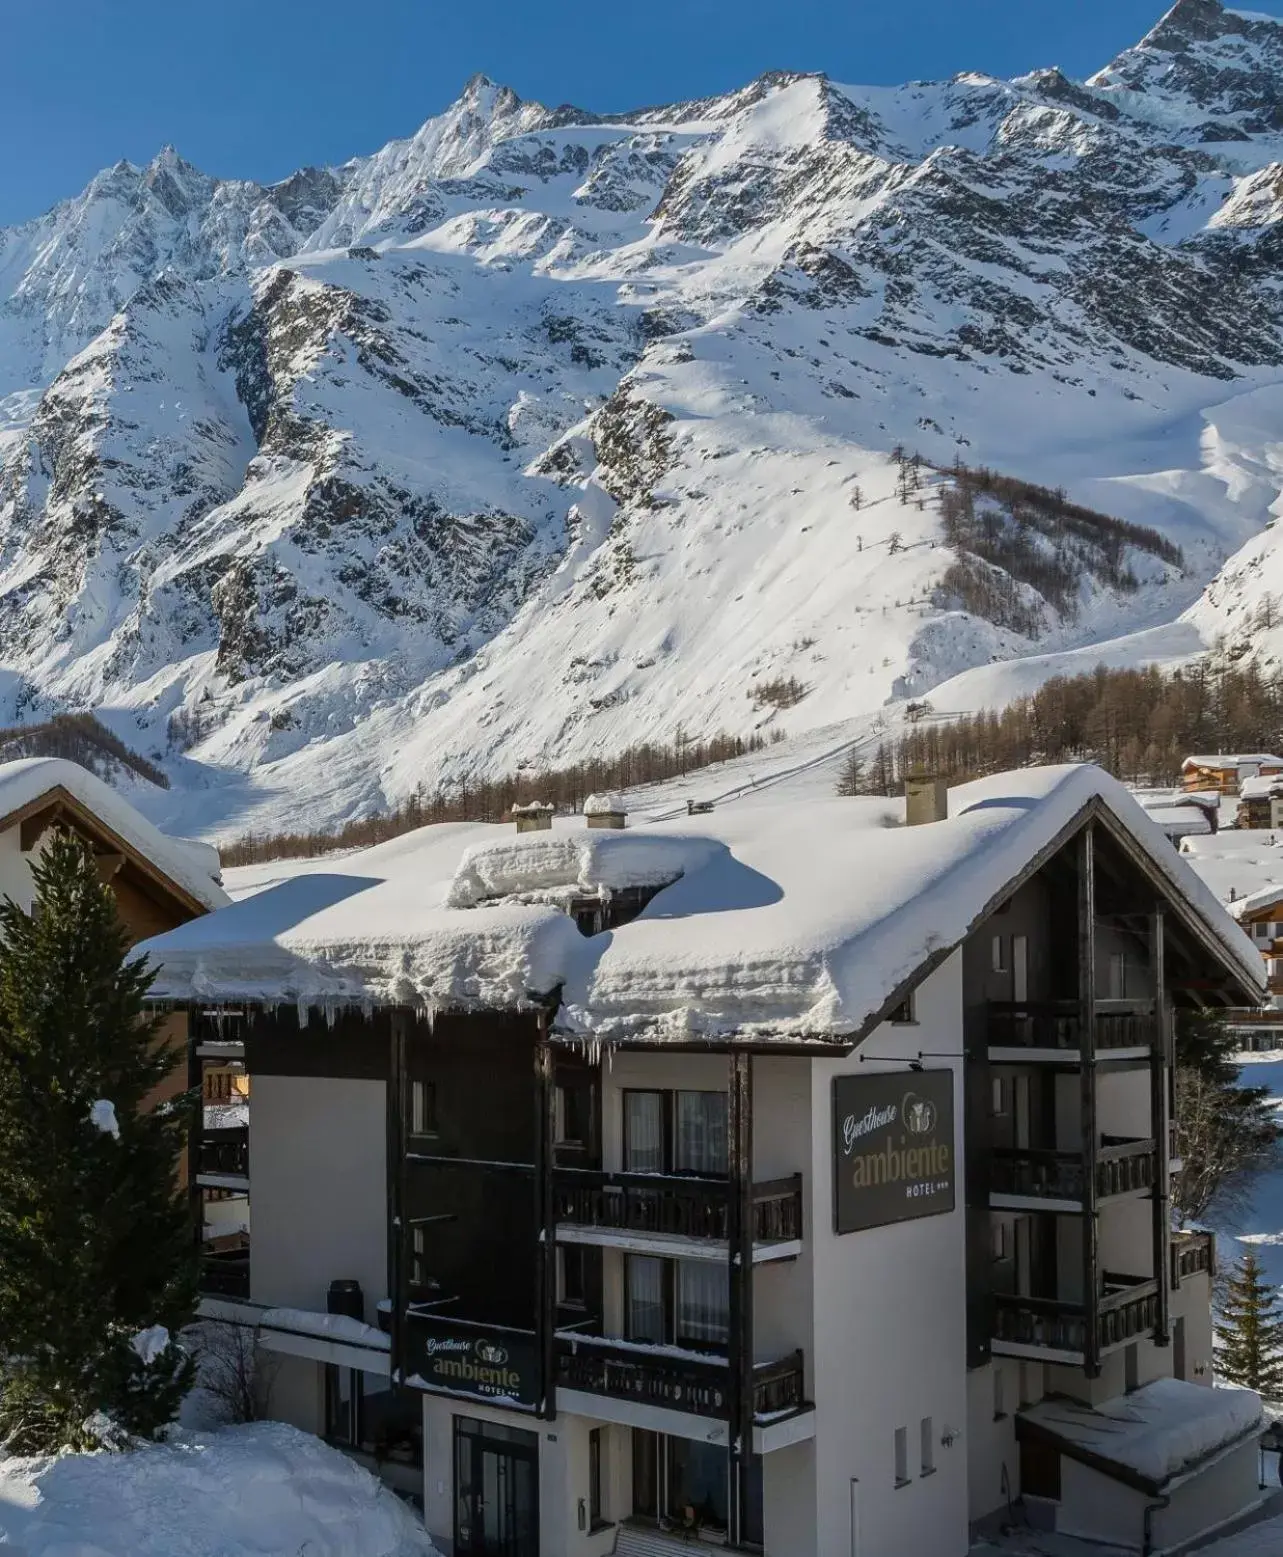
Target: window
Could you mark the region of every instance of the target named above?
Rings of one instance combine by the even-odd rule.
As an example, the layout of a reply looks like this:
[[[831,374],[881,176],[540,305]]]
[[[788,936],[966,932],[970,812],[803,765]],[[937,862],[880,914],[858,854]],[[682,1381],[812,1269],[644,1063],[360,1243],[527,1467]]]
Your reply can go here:
[[[728,1169],[728,1099],[726,1093],[681,1091],[675,1094],[675,1115],[676,1121],[674,1163],[675,1171],[696,1173],[705,1176],[724,1176]]]
[[[994,973],[1003,973],[1007,971],[1005,947],[1005,938],[1000,935],[994,935],[991,942],[991,968]]]
[[[1004,1221],[997,1221],[991,1225],[991,1254],[993,1261],[997,1263],[1009,1260],[1011,1256],[1010,1224]]]
[[[587,1288],[585,1250],[581,1245],[557,1246],[556,1255],[557,1302],[561,1307],[585,1308],[587,1304]]]
[[[897,1427],[894,1433],[895,1487],[901,1487],[908,1483],[908,1468],[907,1427]]]
[[[591,1137],[591,1115],[592,1093],[589,1086],[569,1086],[559,1083],[555,1090],[555,1144],[561,1146],[588,1147]]]
[[[994,1421],[999,1421],[1004,1419],[1007,1415],[1005,1381],[1005,1369],[1000,1365],[994,1363],[993,1372],[993,1393],[994,1397],[993,1408]]]
[[[676,1344],[702,1350],[724,1350],[729,1334],[729,1268],[720,1262],[681,1260],[629,1255],[626,1262],[626,1339],[658,1345]]]
[[[328,1363],[325,1370],[325,1435],[328,1441],[383,1461],[412,1466],[422,1466],[422,1416],[419,1402],[391,1388],[385,1378]]]
[[[624,1168],[630,1172],[663,1172],[665,1168],[665,1094],[659,1092],[625,1091],[624,1095]]]
[[[668,1342],[665,1283],[665,1260],[648,1256],[628,1256],[626,1263],[626,1339],[661,1345]]]
[[[920,1455],[921,1473],[923,1477],[933,1474],[935,1469],[934,1458],[934,1441],[933,1418],[926,1417],[921,1420],[920,1427]]]
[[[1128,958],[1125,952],[1115,952],[1110,955],[1109,966],[1109,993],[1111,998],[1124,999],[1127,995],[1128,973]]]
[[[1036,1402],[1040,1397],[1040,1385],[1036,1370],[1040,1365],[1031,1362],[1021,1361],[1018,1374],[1020,1405],[1026,1407]]]
[[[597,1428],[590,1431],[589,1438],[589,1517],[590,1529],[596,1530],[606,1522],[604,1515],[602,1445],[603,1429]]]
[[[725,1177],[728,1171],[728,1095],[721,1091],[647,1091],[629,1090],[624,1092],[624,1170],[639,1173],[683,1173],[709,1177]]]
[[[916,1025],[915,1002],[915,997],[912,992],[902,1003],[891,1011],[887,1019],[892,1025]]]
[[[677,1309],[675,1338],[678,1344],[693,1344],[700,1347],[723,1347],[727,1344],[729,1329],[729,1267],[719,1262],[681,1260],[677,1262]]]
[[[415,1080],[411,1084],[411,1115],[410,1130],[413,1135],[436,1135],[438,1132],[436,1087],[434,1082]]]
[[[1008,1094],[1007,1084],[1004,1078],[997,1076],[992,1079],[991,1086],[991,1116],[1000,1117],[1006,1114],[1008,1110],[1007,1098]]]

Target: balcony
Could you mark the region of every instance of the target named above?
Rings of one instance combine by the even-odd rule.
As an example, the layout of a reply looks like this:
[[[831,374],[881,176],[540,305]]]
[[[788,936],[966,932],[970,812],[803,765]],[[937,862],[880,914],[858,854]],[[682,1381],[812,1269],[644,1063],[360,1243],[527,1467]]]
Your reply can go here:
[[[1198,1232],[1181,1232],[1173,1234],[1171,1246],[1171,1280],[1173,1288],[1179,1287],[1184,1279],[1200,1274],[1213,1275],[1215,1270],[1214,1239],[1210,1233]]]
[[[640,1240],[659,1251],[668,1244],[701,1243],[704,1249],[680,1248],[687,1257],[724,1258],[728,1250],[731,1186],[728,1180],[559,1168],[554,1174],[554,1209],[559,1241],[625,1245]],[[802,1233],[802,1175],[752,1186],[754,1262],[796,1256]]]
[[[201,1264],[199,1288],[202,1295],[217,1297],[248,1299],[250,1295],[250,1256],[248,1250],[205,1252]]]
[[[1056,1354],[1057,1359],[1080,1364],[1085,1359],[1087,1314],[1086,1305],[1056,1299],[998,1294],[995,1300],[994,1352],[999,1354],[1036,1356],[1041,1352]],[[1105,1273],[1103,1295],[1098,1299],[1099,1342],[1102,1353],[1154,1330],[1158,1315],[1158,1282],[1134,1276]]]
[[[1074,1210],[1080,1208],[1084,1199],[1085,1163],[1081,1153],[1037,1148],[995,1148],[991,1158],[990,1204],[996,1208],[1027,1209],[1030,1202],[1046,1202],[1046,1209]],[[1135,1140],[1105,1136],[1096,1158],[1095,1189],[1097,1200],[1152,1189],[1158,1172],[1157,1144],[1153,1139]]]
[[[1082,1047],[1082,1028],[1077,1001],[1032,1003],[990,1002],[988,1009],[988,1038],[991,1062],[1019,1063],[1024,1059],[1054,1059],[1069,1064]],[[1107,1056],[1113,1051],[1150,1050],[1160,1039],[1154,1001],[1097,1000],[1095,1011],[1095,1040],[1097,1053]]]
[[[196,1149],[197,1177],[199,1183],[208,1187],[223,1188],[248,1188],[249,1150],[248,1125],[221,1128],[206,1128],[198,1137]]]
[[[729,1361],[726,1357],[562,1332],[557,1336],[556,1375],[558,1388],[716,1420],[727,1420],[730,1407]],[[775,1422],[806,1410],[803,1357],[800,1350],[774,1362],[755,1365],[753,1374],[754,1416],[759,1423]]]

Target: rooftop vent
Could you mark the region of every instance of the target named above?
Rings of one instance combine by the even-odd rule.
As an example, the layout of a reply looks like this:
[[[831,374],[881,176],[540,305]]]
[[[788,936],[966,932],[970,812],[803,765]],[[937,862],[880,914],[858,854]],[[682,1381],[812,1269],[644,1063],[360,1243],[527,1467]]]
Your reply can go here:
[[[624,829],[626,825],[626,809],[621,795],[610,793],[590,795],[584,802],[583,811],[588,828]]]
[[[943,780],[919,773],[907,777],[905,783],[906,807],[906,823],[910,826],[924,825],[946,820],[948,815],[947,786]]]
[[[510,814],[515,823],[517,832],[551,831],[554,807],[551,803],[537,802],[511,806]]]

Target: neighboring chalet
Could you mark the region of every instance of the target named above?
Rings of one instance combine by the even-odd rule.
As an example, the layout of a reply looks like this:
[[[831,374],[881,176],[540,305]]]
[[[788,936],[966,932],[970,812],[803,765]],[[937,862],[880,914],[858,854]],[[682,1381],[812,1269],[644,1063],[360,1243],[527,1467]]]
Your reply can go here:
[[[1229,903],[1229,910],[1261,954],[1266,981],[1266,999],[1259,1009],[1234,1013],[1230,1022],[1239,1033],[1242,1048],[1250,1050],[1272,1050],[1283,1047],[1283,885],[1271,885]]]
[[[1216,791],[1223,795],[1238,796],[1243,781],[1247,779],[1283,775],[1283,759],[1270,754],[1250,754],[1208,755],[1190,755],[1182,763],[1182,784],[1184,789],[1195,791]]]
[[[62,758],[28,758],[0,764],[0,899],[8,897],[28,909],[35,893],[31,868],[54,828],[71,829],[90,844],[102,879],[110,883],[120,917],[133,944],[226,906],[230,900],[221,887],[218,851],[208,844],[166,836],[143,817],[117,790],[78,764]],[[187,1073],[180,1065],[157,1099],[183,1091],[187,1085]],[[170,1041],[186,1050],[186,1024],[174,1017],[166,1031]]]
[[[1179,849],[1184,838],[1214,836],[1219,830],[1221,797],[1218,792],[1197,791],[1167,792],[1133,792],[1136,799],[1152,821]]]
[[[1239,828],[1254,830],[1273,829],[1283,827],[1283,774],[1244,779],[1240,785],[1236,822]]]
[[[954,791],[918,785],[909,827],[880,799],[741,803],[649,828],[441,826],[343,857],[281,864],[262,892],[147,945],[161,969],[155,993],[187,1015],[197,1065],[242,1057],[253,1087],[247,1176],[254,1223],[244,1295],[208,1298],[204,1313],[252,1327],[275,1359],[268,1410],[344,1447],[420,1502],[432,1538],[453,1557],[660,1557],[706,1543],[779,1557],[965,1557],[975,1530],[1011,1516],[1137,1551],[1174,1547],[1256,1503],[1260,1403],[1248,1392],[1212,1390],[1211,1237],[1171,1232],[1169,1212],[1172,1006],[1244,1006],[1260,999],[1261,963],[1252,946],[1118,782],[1092,766],[1003,774]]]

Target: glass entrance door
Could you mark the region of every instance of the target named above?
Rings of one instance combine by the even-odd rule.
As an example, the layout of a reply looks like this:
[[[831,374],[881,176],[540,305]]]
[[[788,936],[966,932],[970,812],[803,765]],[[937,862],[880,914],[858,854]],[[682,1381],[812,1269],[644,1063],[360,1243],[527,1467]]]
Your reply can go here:
[[[455,1417],[455,1557],[539,1557],[537,1471],[538,1435],[466,1417]]]

